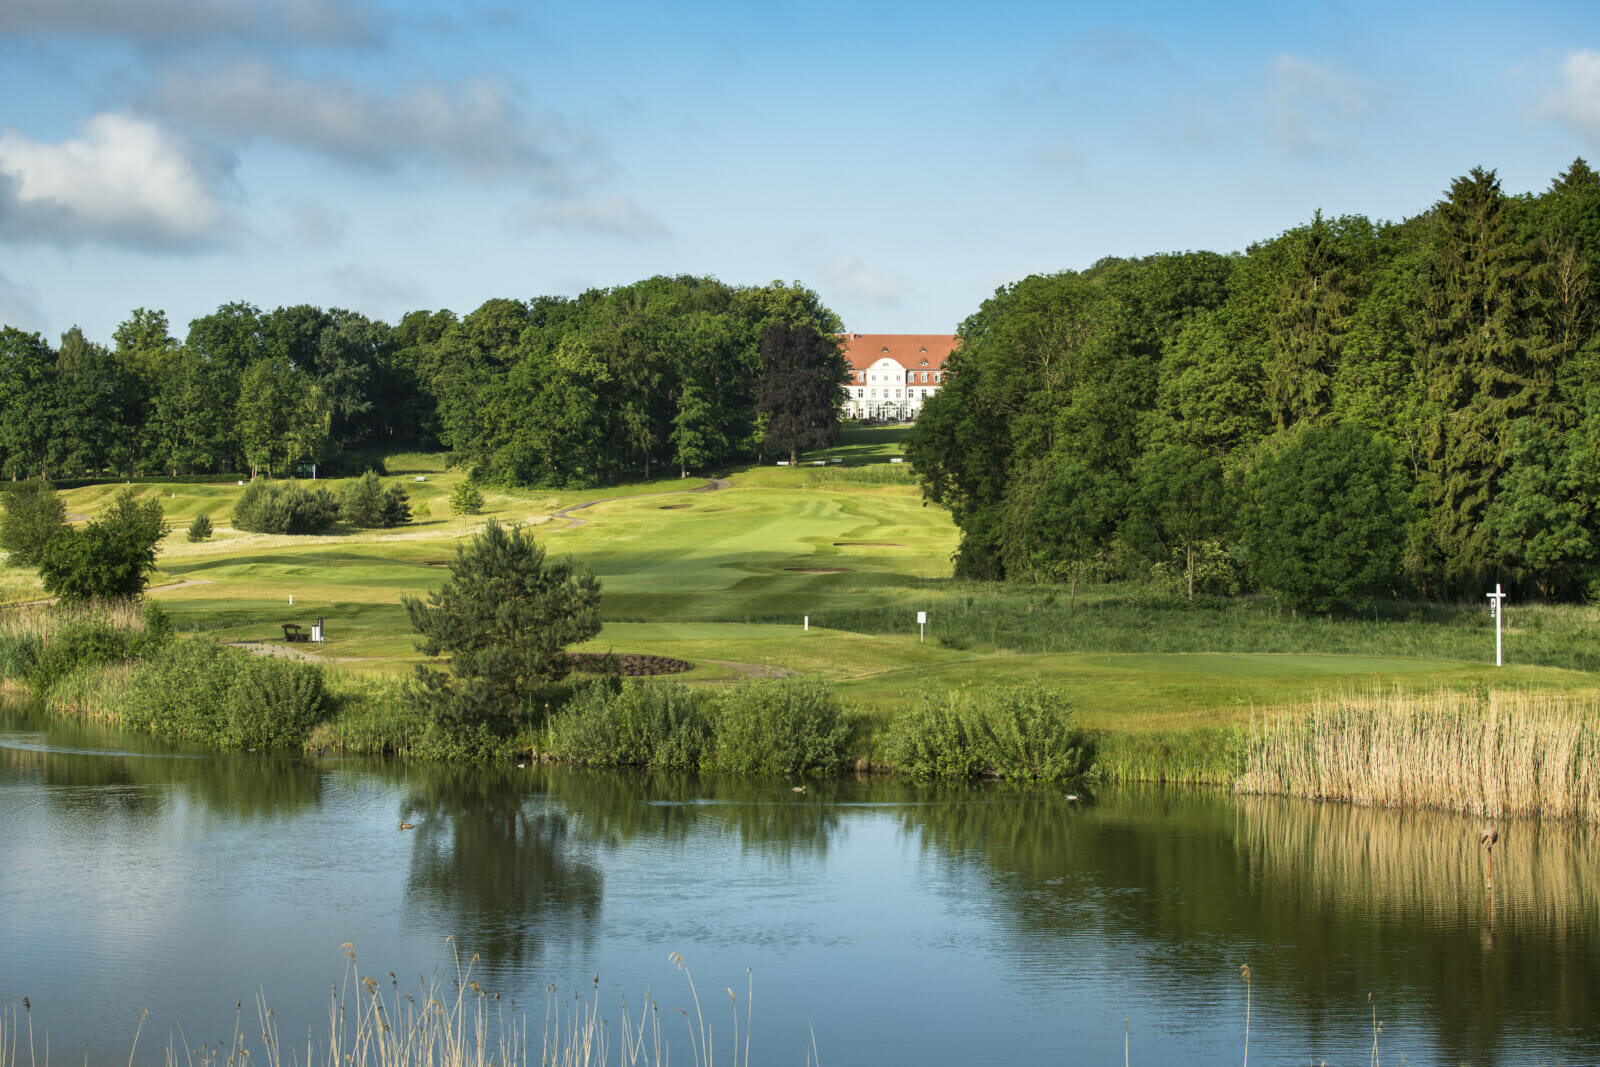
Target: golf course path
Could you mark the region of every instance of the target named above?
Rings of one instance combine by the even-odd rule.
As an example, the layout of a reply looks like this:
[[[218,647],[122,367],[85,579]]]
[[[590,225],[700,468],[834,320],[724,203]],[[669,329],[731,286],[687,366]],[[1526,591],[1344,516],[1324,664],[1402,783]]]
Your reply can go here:
[[[799,672],[776,666],[708,659],[703,662],[715,664],[729,668],[746,677],[761,679],[772,679],[796,676]]]
[[[150,587],[144,591],[148,593],[170,591],[205,584],[213,584],[211,579],[191,579]],[[14,607],[26,607],[55,605],[57,598],[52,597],[14,603],[7,606]]]
[[[706,484],[692,489],[670,490],[655,493],[639,494],[594,499],[569,506],[550,513],[549,520],[561,519],[565,520],[563,525],[550,527],[546,532],[555,532],[586,525],[586,520],[576,517],[573,513],[597,504],[626,499],[641,499],[666,495],[678,495],[686,493],[705,493],[730,488],[732,483],[728,479],[712,478]]]

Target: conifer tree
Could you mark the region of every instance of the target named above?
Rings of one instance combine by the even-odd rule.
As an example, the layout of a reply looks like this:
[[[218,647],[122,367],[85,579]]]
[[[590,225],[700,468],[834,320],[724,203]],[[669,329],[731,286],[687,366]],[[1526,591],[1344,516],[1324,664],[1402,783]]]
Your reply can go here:
[[[532,534],[518,527],[505,528],[491,518],[482,531],[458,547],[444,586],[424,598],[402,597],[410,622],[423,639],[417,647],[430,658],[448,652],[451,657],[449,674],[419,666],[413,700],[433,720],[454,734],[511,723],[521,710],[524,698],[539,685],[559,680],[570,671],[566,647],[590,639],[599,632],[600,583],[587,568],[579,568],[570,557],[550,564]]]
[[[1422,344],[1417,367],[1432,411],[1422,430],[1426,458],[1421,487],[1431,510],[1429,537],[1445,584],[1456,586],[1488,572],[1496,562],[1491,537],[1483,521],[1507,465],[1511,423],[1522,416],[1561,422],[1555,390],[1556,350],[1542,326],[1539,266],[1529,246],[1517,238],[1508,202],[1493,171],[1477,168],[1453,182],[1448,198],[1436,205],[1430,261],[1420,281],[1423,309]]]

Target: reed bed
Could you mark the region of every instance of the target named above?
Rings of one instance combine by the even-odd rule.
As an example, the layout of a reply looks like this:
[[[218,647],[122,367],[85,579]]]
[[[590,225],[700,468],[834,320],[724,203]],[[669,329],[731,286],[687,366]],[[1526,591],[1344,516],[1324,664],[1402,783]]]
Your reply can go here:
[[[492,1067],[607,1067],[666,1067],[670,1060],[665,1024],[678,1014],[686,1021],[691,1067],[711,1067],[715,1059],[713,1024],[706,1020],[685,961],[676,952],[668,959],[687,979],[692,1007],[673,1010],[664,1021],[658,1003],[646,992],[644,1007],[633,1017],[624,1002],[616,1027],[601,1015],[597,992],[565,999],[548,986],[543,1032],[530,1038],[526,1012],[513,1008],[471,976],[477,956],[464,966],[458,956],[452,973],[423,983],[416,993],[404,991],[391,972],[386,982],[358,970],[353,946],[346,942],[347,968],[331,994],[327,1034],[320,1040],[308,1037],[303,1053],[285,1040],[264,995],[256,996],[258,1027],[246,1024],[242,1003],[230,1039],[193,1048],[170,1044],[164,1052],[168,1067],[234,1067],[255,1062],[265,1067]],[[47,1040],[35,1037],[25,1000],[22,1020],[13,1004],[0,1011],[0,1067],[41,1066],[49,1061]],[[732,1067],[748,1066],[751,987],[746,994],[742,1020],[737,995],[727,990],[733,1005],[730,1050]],[[128,1062],[137,1055],[138,1032]]]
[[[1270,717],[1249,738],[1244,772],[1235,783],[1236,792],[1348,801],[1359,805],[1437,808],[1492,818],[1533,815],[1600,822],[1600,708],[1593,699],[1557,693],[1502,690],[1408,694],[1398,687],[1319,700],[1304,718]]]

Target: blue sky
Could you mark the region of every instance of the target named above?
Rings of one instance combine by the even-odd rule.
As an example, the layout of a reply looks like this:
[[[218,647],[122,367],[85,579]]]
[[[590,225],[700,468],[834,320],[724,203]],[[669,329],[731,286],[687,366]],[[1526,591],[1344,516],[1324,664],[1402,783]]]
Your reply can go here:
[[[1395,220],[1422,211],[1473,165],[1496,168],[1508,192],[1540,191],[1579,154],[1600,164],[1600,4],[1344,4],[776,3],[500,5],[346,0],[0,0],[0,322],[56,338],[73,323],[103,341],[134,307],[165,308],[180,338],[189,320],[229,301],[349,307],[391,321],[415,307],[469,311],[488,298],[570,294],[662,273],[710,274],[737,285],[800,279],[861,333],[951,330],[999,285],[1033,273],[1085,267],[1102,257],[1187,249],[1238,250],[1324,212]]]

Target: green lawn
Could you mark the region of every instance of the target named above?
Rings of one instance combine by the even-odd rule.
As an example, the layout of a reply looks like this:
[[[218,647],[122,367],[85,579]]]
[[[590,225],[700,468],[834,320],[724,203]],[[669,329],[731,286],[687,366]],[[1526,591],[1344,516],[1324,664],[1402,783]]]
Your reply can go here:
[[[280,623],[324,620],[329,641],[311,652],[355,671],[405,673],[420,659],[400,598],[438,586],[459,540],[486,518],[537,524],[548,551],[590,564],[603,582],[605,628],[589,650],[673,655],[695,664],[682,681],[713,685],[760,672],[816,673],[832,681],[850,703],[882,714],[913,703],[926,691],[1040,681],[1069,692],[1086,726],[1113,731],[1176,733],[1244,722],[1267,709],[1303,707],[1322,694],[1400,683],[1409,688],[1464,687],[1491,682],[1565,689],[1593,688],[1596,675],[1553,667],[1486,667],[1493,640],[1477,620],[1327,623],[1283,618],[1268,607],[1241,608],[1230,615],[1179,612],[1166,617],[1118,607],[1117,591],[1079,589],[1074,603],[1062,589],[955,584],[949,563],[959,537],[945,510],[925,505],[905,465],[885,462],[899,451],[903,427],[848,430],[829,467],[764,467],[731,473],[731,488],[705,492],[706,479],[672,477],[588,492],[486,491],[485,515],[462,519],[449,514],[448,495],[463,476],[435,457],[410,453],[387,462],[428,517],[403,529],[295,537],[246,534],[227,526],[238,485],[139,485],[137,492],[159,496],[172,524],[153,585],[179,626],[231,640],[281,640]],[[1577,644],[1600,634],[1597,608],[1510,611],[1508,645],[1515,660],[1519,618],[1528,642]],[[69,513],[93,517],[121,487],[110,485],[64,492]],[[0,570],[0,597],[13,602],[43,595],[30,571]],[[199,513],[209,514],[218,531],[213,541],[189,545],[182,532]],[[916,611],[932,612],[926,642],[918,642]],[[1277,636],[1295,636],[1278,654],[1261,654]]]

